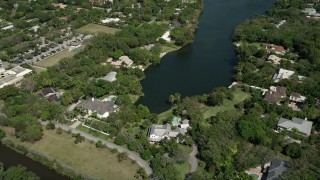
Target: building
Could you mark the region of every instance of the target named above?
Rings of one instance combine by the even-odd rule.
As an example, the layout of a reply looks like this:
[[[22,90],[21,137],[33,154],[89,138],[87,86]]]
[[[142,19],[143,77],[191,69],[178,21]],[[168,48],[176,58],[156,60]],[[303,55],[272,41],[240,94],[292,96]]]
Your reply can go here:
[[[24,77],[26,75],[32,72],[32,70],[20,67],[21,66],[17,66],[9,70],[5,70],[2,66],[1,64],[0,67],[0,88],[2,88],[9,85],[14,85],[19,83]]]
[[[101,20],[101,23],[105,24],[110,23],[116,23],[122,21],[118,18],[107,18],[103,20]]]
[[[280,81],[281,80],[285,79],[289,79],[293,76],[295,72],[293,71],[288,70],[284,69],[281,68],[278,73],[275,73],[273,77],[274,82],[276,82],[276,83]]]
[[[301,103],[305,102],[306,98],[306,97],[301,95],[301,94],[293,92],[289,95],[291,96],[288,98],[292,101],[299,103]]]
[[[287,162],[282,160],[277,159],[272,161],[269,167],[267,167],[267,171],[265,172],[267,175],[266,180],[278,180],[284,172],[286,172],[288,167],[287,166],[288,163]]]
[[[276,54],[283,55],[287,53],[287,50],[282,46],[270,44],[265,44],[265,46],[267,50],[269,53],[272,52]]]
[[[277,126],[278,126],[278,130],[280,131],[284,130],[291,131],[294,129],[295,129],[305,136],[309,136],[311,133],[312,126],[313,122],[305,120],[298,118],[294,118],[291,120],[283,118],[280,118],[280,119]]]
[[[112,112],[116,112],[118,107],[113,103],[109,101],[105,101],[95,100],[93,97],[92,99],[83,101],[76,106],[87,111],[87,113],[89,116],[93,114],[93,113],[97,113],[97,117],[100,118],[107,118]]]
[[[281,58],[275,55],[271,55],[268,57],[268,61],[272,62],[274,64],[279,65],[281,60]]]
[[[54,89],[50,87],[51,88],[46,88],[42,89],[42,91],[40,93],[41,96],[49,100],[50,102],[55,101],[59,101],[61,94]]]
[[[317,9],[311,8],[304,8],[306,9],[302,10],[302,12],[308,14],[309,15],[313,15],[317,13],[316,10]]]
[[[149,140],[153,142],[158,142],[165,138],[170,138],[175,137],[179,134],[173,133],[169,133],[173,130],[171,130],[171,126],[170,124],[167,124],[163,125],[152,125],[148,132]]]
[[[128,56],[122,56],[118,59],[123,63],[124,63],[126,67],[130,67],[133,63],[133,59],[132,61]]]
[[[180,125],[178,125],[176,129],[172,130],[172,126],[168,123],[164,125],[153,125],[151,126],[153,127],[149,128],[148,133],[149,141],[156,142],[158,142],[165,138],[176,138],[179,134],[183,134],[183,135],[187,132],[187,128],[189,128],[189,120],[183,120]]]
[[[115,67],[118,68],[120,68],[122,64],[123,66],[127,67],[131,67],[132,63],[133,65],[133,60],[132,60],[127,56],[122,56],[118,59],[120,60],[115,61],[114,62],[112,58],[110,58],[106,61]]]
[[[111,82],[113,82],[117,80],[116,76],[117,74],[117,72],[111,71],[113,72],[109,72],[105,77],[99,78],[100,79]]]
[[[271,85],[270,90],[269,90],[264,94],[265,98],[264,99],[269,102],[272,103],[279,104],[282,100],[282,99],[286,97],[286,89],[287,88],[278,86],[276,87],[272,86]]]

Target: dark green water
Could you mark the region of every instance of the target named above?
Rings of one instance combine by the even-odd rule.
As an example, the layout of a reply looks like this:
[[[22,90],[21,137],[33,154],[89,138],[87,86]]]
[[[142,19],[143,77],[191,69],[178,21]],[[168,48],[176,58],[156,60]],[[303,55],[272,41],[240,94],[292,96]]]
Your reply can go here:
[[[42,179],[49,180],[65,180],[70,179],[66,177],[56,173],[55,171],[48,168],[44,166],[38,162],[34,161],[31,159],[25,156],[18,153],[11,149],[4,146],[0,143],[0,162],[4,164],[5,167],[20,165],[26,166],[28,170],[33,172]]]
[[[166,110],[170,107],[166,102],[170,94],[178,92],[185,96],[189,96],[206,93],[211,91],[217,87],[230,85],[235,74],[234,68],[236,64],[236,57],[232,43],[232,35],[236,26],[247,19],[252,18],[256,15],[262,14],[275,3],[275,0],[205,0],[205,8],[200,20],[199,26],[194,43],[179,50],[168,54],[163,58],[160,65],[149,69],[146,72],[147,78],[141,82],[145,96],[140,99],[138,103],[145,105],[153,112],[159,113]]]

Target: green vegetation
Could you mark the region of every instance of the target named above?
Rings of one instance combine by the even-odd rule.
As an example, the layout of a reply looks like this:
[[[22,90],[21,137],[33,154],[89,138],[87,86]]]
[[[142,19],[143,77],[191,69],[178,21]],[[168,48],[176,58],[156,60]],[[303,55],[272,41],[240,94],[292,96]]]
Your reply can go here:
[[[76,30],[76,32],[84,34],[94,34],[103,33],[110,34],[114,34],[119,31],[120,31],[120,29],[108,27],[106,26],[95,24],[89,23],[91,24],[88,24]]]
[[[238,90],[234,92],[233,91],[233,96],[234,96],[232,100],[226,99],[223,100],[223,104],[219,106],[207,106],[203,104],[201,108],[200,107],[202,114],[203,112],[203,118],[206,119],[211,117],[217,115],[217,113],[222,112],[229,110],[236,110],[235,105],[240,103],[250,97],[249,93],[244,92],[239,90]]]
[[[30,180],[36,180],[41,179],[32,172],[27,170],[27,168],[23,166],[20,165],[16,166],[12,166],[7,169],[6,170],[1,162],[0,165],[0,179],[13,179]]]
[[[1,125],[8,125],[15,128],[15,135],[21,139],[21,141],[26,141],[33,142],[41,139],[42,135],[42,128],[38,120],[60,121],[64,121],[63,113],[63,109],[56,104],[49,103],[47,100],[41,99],[35,95],[30,93],[34,89],[32,82],[23,88],[25,88],[30,90],[29,92],[15,87],[9,86],[0,89],[0,98],[5,101],[3,111],[6,115],[6,117],[1,117]]]

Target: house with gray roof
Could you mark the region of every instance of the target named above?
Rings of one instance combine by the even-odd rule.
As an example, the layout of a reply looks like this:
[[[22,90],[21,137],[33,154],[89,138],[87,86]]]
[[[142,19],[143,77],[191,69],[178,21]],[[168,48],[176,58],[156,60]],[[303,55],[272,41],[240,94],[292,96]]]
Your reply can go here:
[[[180,135],[180,129],[178,128],[174,130],[171,129],[171,126],[168,122],[167,124],[161,125],[155,125],[155,124],[150,127],[152,128],[149,128],[148,133],[149,141],[156,142],[158,142],[165,138],[174,138],[178,136],[179,133]]]
[[[267,172],[267,175],[266,180],[278,180],[281,176],[283,173],[287,171],[287,162],[282,160],[276,159],[277,160],[273,160],[268,168],[266,174]]]
[[[118,108],[113,102],[108,101],[104,101],[96,100],[93,97],[92,99],[83,101],[76,106],[87,111],[87,113],[89,116],[93,114],[93,113],[97,113],[98,118],[107,118],[112,112],[116,112]]]
[[[283,130],[292,131],[294,129],[295,129],[305,136],[309,136],[311,133],[312,126],[313,122],[305,120],[298,118],[294,118],[291,120],[283,118],[280,118],[280,119],[277,126],[279,131]]]

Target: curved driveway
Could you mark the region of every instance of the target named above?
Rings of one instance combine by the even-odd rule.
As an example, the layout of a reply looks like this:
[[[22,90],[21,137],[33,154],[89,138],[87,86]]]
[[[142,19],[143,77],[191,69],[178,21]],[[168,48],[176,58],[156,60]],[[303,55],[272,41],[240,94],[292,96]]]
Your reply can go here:
[[[99,141],[99,140],[109,148],[113,149],[117,149],[117,151],[121,153],[123,152],[127,153],[128,157],[133,160],[137,162],[138,165],[145,169],[146,173],[149,175],[153,174],[152,173],[152,170],[149,165],[149,163],[141,158],[138,154],[127,149],[121,146],[119,146],[113,143],[94,136],[88,133],[75,129],[63,124],[60,124],[56,123],[56,128],[60,128],[65,131],[69,131],[69,130],[73,133],[79,133],[87,139],[95,142]],[[48,123],[46,122],[41,122],[42,125],[46,125]]]
[[[193,149],[191,153],[190,152],[188,161],[190,165],[191,169],[190,167],[190,171],[191,173],[196,171],[196,170],[198,166],[198,158],[197,160],[196,156],[198,152],[197,147],[196,145],[193,145]]]

